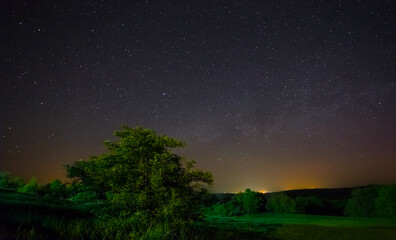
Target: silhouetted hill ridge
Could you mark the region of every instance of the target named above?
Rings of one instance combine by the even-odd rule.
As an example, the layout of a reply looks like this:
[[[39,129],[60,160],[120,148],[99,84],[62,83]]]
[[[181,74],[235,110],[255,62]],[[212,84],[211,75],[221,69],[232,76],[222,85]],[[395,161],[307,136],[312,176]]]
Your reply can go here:
[[[264,194],[269,194],[278,193],[282,192],[286,194],[290,197],[295,198],[299,196],[303,197],[316,196],[321,198],[322,199],[330,199],[328,200],[338,199],[349,198],[351,193],[354,189],[363,188],[372,185],[367,185],[363,186],[352,187],[336,188],[326,188],[304,189],[299,189],[287,190],[275,192],[269,192]],[[212,193],[215,195],[220,199],[231,199],[234,194],[235,196],[235,193]],[[376,184],[371,184],[374,185]]]

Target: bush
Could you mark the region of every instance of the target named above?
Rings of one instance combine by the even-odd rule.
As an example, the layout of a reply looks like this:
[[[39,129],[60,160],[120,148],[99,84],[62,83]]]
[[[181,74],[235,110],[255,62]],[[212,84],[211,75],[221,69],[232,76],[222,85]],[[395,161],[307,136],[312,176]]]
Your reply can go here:
[[[396,215],[396,184],[385,186],[380,187],[378,192],[378,196],[375,200],[375,203],[376,213],[378,216],[389,217],[395,217]]]
[[[241,210],[242,214],[254,214],[259,212],[259,209],[261,205],[261,202],[260,193],[249,190],[251,189],[247,189],[242,193],[238,193],[238,194],[234,196],[241,207]]]
[[[224,204],[225,208],[227,213],[225,214],[228,216],[239,216],[244,214],[243,211],[243,206],[241,202],[239,202],[236,196],[236,194],[231,200]]]
[[[262,203],[261,201],[261,197],[260,193],[249,190],[251,189],[246,189],[245,192],[241,192],[233,196],[230,200],[225,203],[218,202],[211,206],[204,209],[204,213],[211,215],[232,216],[236,216],[250,214],[254,214],[259,212],[259,209]]]
[[[280,192],[282,193],[275,193],[269,194],[268,201],[267,199],[266,209],[271,212],[278,213],[294,213],[297,211],[296,204],[295,200],[289,197],[284,193]]]
[[[86,191],[78,193],[70,198],[71,201],[80,202],[90,202],[96,200],[97,200],[97,193],[93,191]]]
[[[217,203],[215,203],[215,204],[205,209],[205,214],[212,215],[228,216],[228,212],[225,206],[225,204]]]
[[[19,177],[15,177],[13,178],[10,173],[6,172],[0,172],[0,188],[11,189],[17,189],[22,187],[25,185],[23,180]]]
[[[11,188],[16,189],[23,187],[25,184],[22,178],[18,177],[14,177],[11,182]]]
[[[49,184],[50,196],[54,198],[61,199],[66,198],[67,196],[67,190],[66,185],[61,182],[60,180],[56,179]]]
[[[323,206],[322,200],[320,198],[313,196],[307,197],[303,197],[299,196],[295,199],[296,205],[296,212],[301,213],[307,213],[311,212],[308,210],[315,208]]]
[[[0,188],[8,188],[10,187],[11,177],[10,173],[6,172],[0,172]]]
[[[351,196],[348,201],[345,208],[344,213],[348,216],[352,216],[371,217],[376,215],[375,206],[375,199],[377,198],[378,194],[378,187],[376,186],[368,186],[370,187],[360,188],[356,189],[351,192]]]
[[[24,186],[20,188],[18,188],[18,192],[22,193],[33,194],[37,194],[39,190],[38,182],[36,178],[35,177],[31,177],[33,178]]]

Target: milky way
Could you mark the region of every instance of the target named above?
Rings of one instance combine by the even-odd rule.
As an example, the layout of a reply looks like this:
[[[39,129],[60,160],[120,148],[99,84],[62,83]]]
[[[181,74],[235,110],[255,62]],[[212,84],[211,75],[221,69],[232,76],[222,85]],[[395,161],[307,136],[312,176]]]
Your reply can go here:
[[[176,152],[196,161],[199,168],[212,171],[215,177],[214,191],[239,191],[249,187],[255,190],[275,190],[296,188],[337,187],[396,182],[396,158],[396,72],[396,1],[183,1],[166,3],[146,1],[57,1],[1,1],[1,81],[0,85],[1,147],[0,151],[1,171],[7,171],[27,179],[34,175],[43,182],[56,178],[66,179],[62,165],[106,152],[102,142],[123,124],[133,127],[139,125],[184,141],[189,146]]]

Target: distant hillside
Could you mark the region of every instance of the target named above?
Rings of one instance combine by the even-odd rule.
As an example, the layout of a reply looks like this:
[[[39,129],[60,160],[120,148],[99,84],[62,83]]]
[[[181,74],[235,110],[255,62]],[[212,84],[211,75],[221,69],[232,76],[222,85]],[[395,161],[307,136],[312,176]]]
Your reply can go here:
[[[289,197],[295,198],[299,196],[304,197],[312,196],[316,196],[321,198],[324,199],[328,199],[330,200],[344,198],[349,198],[351,193],[354,189],[366,187],[368,186],[357,186],[359,187],[341,188],[328,188],[306,189],[298,189],[292,190],[278,191],[286,193]],[[233,193],[212,193],[221,200],[227,200],[231,199],[233,195],[236,195]],[[271,192],[269,193],[265,193],[268,194],[274,193],[276,192]]]
[[[351,193],[354,189],[358,188],[360,187],[355,187],[351,188],[329,188],[309,189],[302,189],[292,190],[282,191],[285,193],[290,197],[295,198],[299,196],[304,197],[314,196],[318,197],[322,199],[327,199],[331,200],[338,199],[349,198]]]
[[[357,186],[359,187],[341,188],[329,188],[307,189],[300,189],[283,191],[281,191],[285,193],[290,197],[294,198],[298,196],[305,197],[312,196],[316,196],[321,198],[330,200],[341,199],[349,198],[351,193],[354,189],[366,187],[368,186]]]

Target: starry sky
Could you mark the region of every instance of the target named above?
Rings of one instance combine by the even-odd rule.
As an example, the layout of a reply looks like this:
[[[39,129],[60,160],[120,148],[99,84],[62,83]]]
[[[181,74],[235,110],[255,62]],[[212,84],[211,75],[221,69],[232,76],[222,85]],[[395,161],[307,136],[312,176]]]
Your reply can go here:
[[[263,191],[304,188],[358,186],[373,183],[396,183],[396,25],[396,1],[208,1],[97,1],[91,0],[17,1],[5,0],[0,3],[1,58],[0,79],[0,169],[28,179],[35,176],[43,183],[56,178],[66,180],[63,165],[106,152],[103,141],[112,137],[112,133],[123,124],[134,127],[139,125],[184,141],[189,146],[176,152],[197,161],[197,167],[211,171],[215,177],[214,192],[235,192],[248,188]]]

